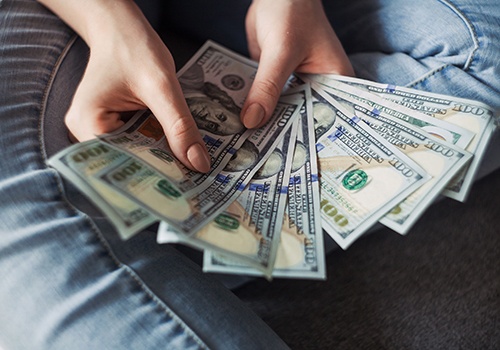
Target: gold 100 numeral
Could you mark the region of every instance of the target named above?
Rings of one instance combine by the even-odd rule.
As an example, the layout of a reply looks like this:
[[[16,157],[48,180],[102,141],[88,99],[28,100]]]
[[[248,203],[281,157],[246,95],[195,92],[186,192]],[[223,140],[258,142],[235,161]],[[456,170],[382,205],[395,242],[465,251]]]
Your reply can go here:
[[[323,213],[328,216],[331,217],[336,224],[341,227],[347,226],[349,222],[348,220],[344,215],[340,214],[338,210],[327,200],[322,198],[320,206]]]

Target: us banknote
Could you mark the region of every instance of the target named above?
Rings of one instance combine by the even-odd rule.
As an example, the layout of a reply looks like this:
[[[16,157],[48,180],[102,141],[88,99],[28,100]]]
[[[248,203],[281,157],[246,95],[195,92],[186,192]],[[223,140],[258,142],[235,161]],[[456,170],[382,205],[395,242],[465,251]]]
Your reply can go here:
[[[341,247],[345,249],[385,214],[430,179],[429,175],[417,164],[365,124],[360,118],[353,116],[342,106],[332,104],[330,95],[320,89],[315,91],[313,86],[313,112],[320,178],[322,226]]]
[[[408,108],[422,112],[434,117],[454,124],[473,132],[475,136],[465,149],[474,155],[472,161],[452,180],[443,193],[449,197],[461,201],[465,200],[470,190],[471,185],[495,126],[493,110],[481,102],[442,95],[393,85],[377,83],[359,79],[337,76],[325,76],[325,78],[333,78],[397,103]]]
[[[273,270],[272,277],[324,279],[325,275],[324,247],[321,223],[317,160],[315,146],[314,126],[312,116],[312,106],[311,93],[308,85],[302,87],[305,103],[301,111],[300,120],[297,137],[294,147],[290,178],[288,186],[288,203],[286,207],[277,255]],[[209,272],[238,273],[250,275],[263,275],[260,271],[241,265],[232,260],[211,251],[205,251],[203,270]]]
[[[171,226],[166,223],[162,223],[159,228],[157,242],[162,243],[181,243],[205,250],[205,254],[212,252],[216,252],[235,262],[235,267],[244,266],[259,270],[261,274],[270,277],[273,268],[281,231],[282,219],[286,202],[286,190],[287,182],[290,172],[290,162],[297,131],[297,123],[296,121],[270,155],[235,201],[212,221],[192,235],[187,236],[180,234]],[[236,153],[236,157],[246,157],[246,147],[255,147],[248,142]],[[237,154],[244,151],[243,155]]]
[[[287,197],[288,181],[290,177],[294,146],[297,134],[298,124],[296,123],[252,179],[244,191],[228,209],[213,222],[199,231],[195,237],[212,244],[223,250],[205,250],[205,259],[214,262],[209,266],[204,263],[204,270],[226,273],[248,274],[247,271],[257,268],[266,276],[270,277],[273,271],[281,238],[283,220]],[[236,223],[233,225],[220,225],[221,216],[224,221]],[[217,259],[206,259],[217,251]],[[250,265],[245,261],[251,261]],[[229,255],[225,252],[234,253]],[[246,259],[241,259],[242,255]]]
[[[116,162],[120,162],[130,158],[128,155],[118,151],[95,139],[88,141],[76,144],[59,152],[50,158],[48,163],[74,184],[79,190],[95,203],[98,208],[106,215],[117,230],[122,239],[127,239],[158,220],[157,218],[148,211],[123,195],[119,192],[94,178],[95,174]]]
[[[140,159],[136,157],[106,168],[93,176],[120,192],[172,226],[180,233],[192,235],[211,221],[239,196],[253,176],[269,156],[298,116],[300,111],[302,101],[289,97],[280,100],[269,121],[259,129],[254,129],[245,143],[248,147],[242,148],[236,152],[223,170],[214,176],[208,187],[204,186],[202,191],[195,188],[185,191],[177,186],[169,177]]]
[[[307,74],[309,75],[300,75],[305,81],[314,82],[326,87],[335,88],[340,83],[344,92],[349,94],[353,98],[370,105],[374,109],[382,111],[392,116],[416,126],[433,135],[457,146],[464,149],[470,144],[475,134],[469,130],[448,122],[433,117],[418,111],[410,109],[394,102],[360,89],[353,85],[345,83],[332,78],[337,76],[327,75]]]
[[[395,207],[379,221],[385,225],[402,234],[406,234],[411,227],[440,193],[453,176],[471,159],[471,154],[452,144],[436,137],[409,123],[397,118],[358,99],[353,97],[355,95],[360,96],[364,93],[351,86],[338,82],[332,82],[331,86],[322,88],[331,96],[330,102],[344,106],[349,111],[351,116],[355,116],[363,120],[368,126],[394,145],[423,168],[432,178]]]

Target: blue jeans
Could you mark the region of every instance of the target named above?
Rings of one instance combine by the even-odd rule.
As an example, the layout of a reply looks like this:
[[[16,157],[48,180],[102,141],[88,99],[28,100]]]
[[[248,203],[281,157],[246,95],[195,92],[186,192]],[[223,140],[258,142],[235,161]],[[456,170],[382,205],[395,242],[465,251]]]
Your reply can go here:
[[[33,0],[2,0],[0,4],[0,222],[0,346],[9,349],[156,349],[161,348],[278,349],[287,347],[272,330],[216,279],[201,272],[201,268],[170,245],[156,245],[154,228],[123,243],[112,227],[88,201],[46,164],[47,157],[68,143],[62,119],[86,64],[87,49],[61,21]],[[418,1],[345,1],[326,3],[333,23],[349,53],[358,75],[366,78],[482,100],[498,109],[500,105],[499,42],[500,15],[496,0],[481,1],[463,0],[452,2],[432,0]],[[172,26],[179,29],[190,28],[186,33],[201,39],[209,37],[241,51],[246,51],[241,21],[249,1],[241,1],[235,10],[239,14],[222,21],[226,7],[195,0],[167,3],[165,11]],[[482,167],[483,174],[500,167],[494,148],[488,151],[492,161]],[[494,145],[500,144],[497,132]]]

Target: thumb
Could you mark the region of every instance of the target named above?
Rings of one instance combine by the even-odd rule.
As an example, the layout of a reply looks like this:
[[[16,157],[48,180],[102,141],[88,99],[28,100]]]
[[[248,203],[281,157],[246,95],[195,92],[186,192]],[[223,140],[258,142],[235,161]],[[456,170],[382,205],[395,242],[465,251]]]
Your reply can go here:
[[[287,55],[280,54],[276,51],[271,52],[263,50],[260,57],[259,65],[256,76],[248,95],[242,110],[242,122],[248,128],[255,128],[264,125],[271,116],[275,108],[283,88],[298,63],[295,59],[292,59]]]
[[[161,124],[170,146],[176,157],[184,164],[193,170],[206,173],[210,170],[211,164],[207,150],[197,126],[188,107],[180,86],[176,79],[171,79],[164,82],[162,87],[157,89],[149,90],[153,92],[144,97],[145,102]]]

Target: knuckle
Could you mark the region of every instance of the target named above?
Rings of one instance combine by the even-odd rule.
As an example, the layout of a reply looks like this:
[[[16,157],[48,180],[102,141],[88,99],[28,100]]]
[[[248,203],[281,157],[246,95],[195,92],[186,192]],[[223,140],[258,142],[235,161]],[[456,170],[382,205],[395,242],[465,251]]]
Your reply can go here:
[[[274,100],[278,99],[281,93],[281,88],[273,81],[268,79],[264,79],[257,82],[256,81],[255,88],[256,92],[262,97]]]
[[[193,132],[196,128],[191,116],[189,115],[181,115],[176,118],[173,122],[169,124],[168,131],[170,137],[176,139],[186,140],[193,136]]]
[[[78,114],[73,111],[70,111],[65,115],[64,120],[66,127],[72,132],[78,134],[80,133],[81,126],[82,122],[80,118],[79,119]]]
[[[77,123],[77,119],[74,113],[67,113],[64,119],[66,126],[70,129],[74,128]]]
[[[88,127],[86,125],[82,125],[82,121],[77,117],[75,113],[69,113],[64,117],[64,122],[68,130],[70,138],[74,142],[79,141],[83,141],[86,139],[90,138],[85,131]]]

